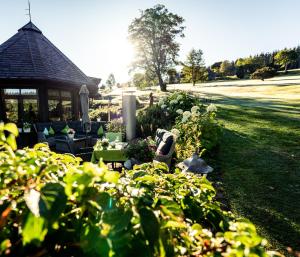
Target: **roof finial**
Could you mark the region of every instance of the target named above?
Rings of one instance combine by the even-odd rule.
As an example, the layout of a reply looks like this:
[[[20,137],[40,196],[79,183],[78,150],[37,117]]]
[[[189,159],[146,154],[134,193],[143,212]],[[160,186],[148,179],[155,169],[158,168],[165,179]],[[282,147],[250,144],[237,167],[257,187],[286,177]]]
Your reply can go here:
[[[28,12],[28,14],[25,14],[29,16],[30,21],[31,23],[31,9],[30,0],[28,0],[28,9],[26,9]]]

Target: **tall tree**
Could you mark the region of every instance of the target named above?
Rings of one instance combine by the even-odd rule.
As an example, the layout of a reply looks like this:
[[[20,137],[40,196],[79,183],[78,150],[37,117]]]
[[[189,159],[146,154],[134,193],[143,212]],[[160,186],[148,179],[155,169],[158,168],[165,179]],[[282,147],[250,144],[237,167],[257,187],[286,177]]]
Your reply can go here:
[[[108,77],[107,81],[106,82],[107,86],[111,89],[112,87],[116,85],[116,81],[114,76],[115,75],[111,73]]]
[[[193,87],[197,81],[201,79],[200,78],[205,69],[203,69],[204,67],[203,51],[200,49],[198,50],[192,49],[188,54],[185,62],[181,64],[184,66],[183,71],[184,75],[190,78],[190,80],[193,84]]]
[[[298,57],[298,53],[294,50],[285,49],[280,51],[275,55],[275,57],[274,58],[276,62],[277,63],[282,66],[284,66],[284,72],[287,73],[288,65],[296,61],[297,61]]]
[[[231,76],[235,74],[235,68],[234,63],[231,62],[227,60],[226,60],[222,62],[220,66],[220,71],[223,75],[227,76]]]
[[[163,77],[171,66],[176,62],[176,58],[178,55],[179,45],[176,41],[176,36],[184,37],[183,30],[184,32],[184,27],[182,26],[184,19],[176,14],[171,13],[164,5],[160,5],[160,4],[140,12],[140,17],[134,19],[129,28],[129,36],[136,49],[136,60],[134,63],[134,68],[141,69],[150,74],[154,74],[158,80],[162,91],[166,91],[166,85],[164,82]]]

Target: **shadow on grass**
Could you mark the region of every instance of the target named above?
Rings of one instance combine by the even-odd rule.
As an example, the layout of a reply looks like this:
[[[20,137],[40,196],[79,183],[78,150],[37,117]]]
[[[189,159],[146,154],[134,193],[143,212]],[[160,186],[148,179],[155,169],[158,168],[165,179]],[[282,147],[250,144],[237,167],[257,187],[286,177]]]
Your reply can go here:
[[[233,210],[257,224],[262,234],[268,238],[274,247],[283,250],[289,246],[300,251],[300,143],[300,120],[292,113],[287,112],[290,108],[299,109],[300,105],[280,102],[280,108],[279,103],[273,102],[267,103],[258,100],[225,98],[219,96],[215,102],[220,106],[218,115],[224,123],[225,127],[218,158],[223,173],[225,191]]]

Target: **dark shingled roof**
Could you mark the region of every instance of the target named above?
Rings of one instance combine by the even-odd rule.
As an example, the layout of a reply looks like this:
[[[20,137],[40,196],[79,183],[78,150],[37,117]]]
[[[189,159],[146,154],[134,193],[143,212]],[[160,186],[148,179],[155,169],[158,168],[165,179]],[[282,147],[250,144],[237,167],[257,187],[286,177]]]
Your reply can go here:
[[[69,59],[45,37],[41,31],[31,22],[30,22],[18,30],[18,33],[13,36],[1,45],[0,46],[0,79],[31,79],[55,81],[74,84],[79,86],[84,84],[95,87],[99,85],[99,79],[91,78],[87,76]]]

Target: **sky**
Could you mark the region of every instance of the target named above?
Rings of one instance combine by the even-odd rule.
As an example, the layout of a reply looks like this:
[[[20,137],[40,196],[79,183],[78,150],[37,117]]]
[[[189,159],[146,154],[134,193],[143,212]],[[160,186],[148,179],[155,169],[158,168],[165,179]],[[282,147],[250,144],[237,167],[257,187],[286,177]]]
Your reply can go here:
[[[157,4],[163,4],[171,11],[185,18],[185,38],[179,40],[181,47],[179,58],[183,61],[191,48],[202,49],[206,65],[210,65],[217,61],[226,60],[232,60],[262,52],[266,52],[287,47],[293,47],[298,45],[300,40],[300,21],[299,16],[300,0],[167,0],[161,1],[145,0],[31,0],[32,22],[42,30],[44,35],[78,66],[87,75],[101,78],[105,82],[110,72],[115,75],[117,82],[127,82],[130,78],[128,72],[134,57],[134,51],[128,39],[128,27],[134,18],[139,16],[139,11],[153,6]],[[28,16],[26,16],[27,0],[0,0],[0,44],[16,33],[18,29],[28,22]]]

